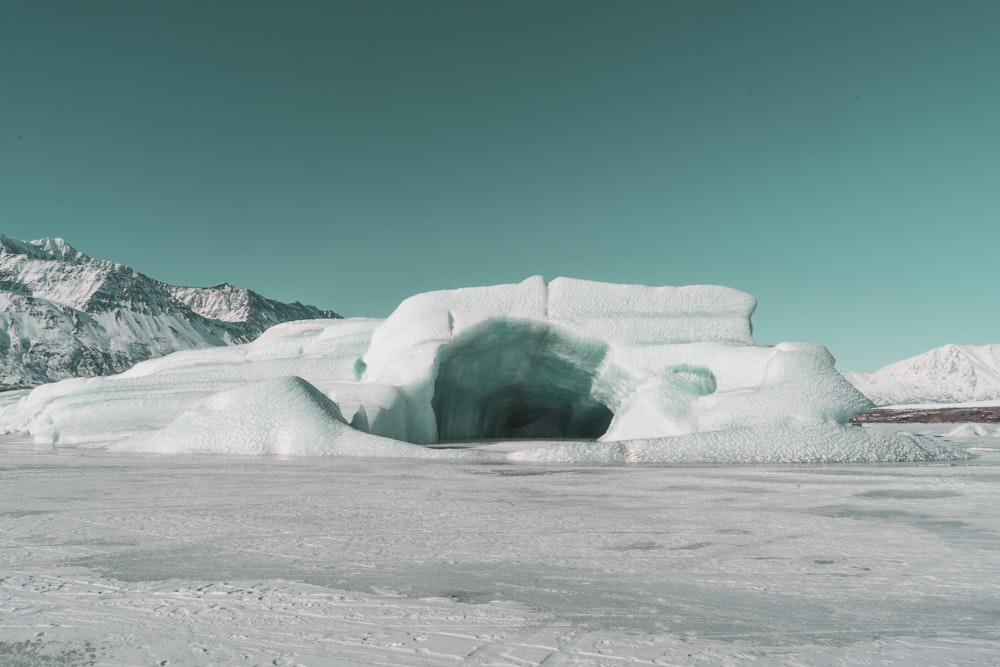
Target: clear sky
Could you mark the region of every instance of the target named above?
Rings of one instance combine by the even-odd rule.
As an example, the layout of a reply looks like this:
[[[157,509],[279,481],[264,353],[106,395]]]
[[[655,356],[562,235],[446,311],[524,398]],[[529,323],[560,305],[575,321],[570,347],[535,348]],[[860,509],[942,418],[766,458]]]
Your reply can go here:
[[[944,343],[1000,343],[1000,52],[1000,2],[993,0],[890,1],[468,0],[272,0],[0,0],[0,232],[22,240],[59,235],[90,255],[121,262],[166,282],[201,285],[230,281],[282,300],[299,300],[346,314],[384,316],[409,294],[428,290],[517,281],[534,274],[650,284],[722,283],[753,293],[760,302],[754,321],[758,341],[807,340],[828,345],[842,369],[869,370]]]

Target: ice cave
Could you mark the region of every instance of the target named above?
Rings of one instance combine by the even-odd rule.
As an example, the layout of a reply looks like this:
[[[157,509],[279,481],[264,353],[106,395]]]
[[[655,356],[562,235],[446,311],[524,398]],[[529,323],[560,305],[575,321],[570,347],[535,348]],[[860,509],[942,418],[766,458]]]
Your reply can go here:
[[[184,351],[142,363],[117,376],[71,380],[45,385],[0,402],[0,432],[28,432],[36,442],[140,452],[205,452],[272,455],[397,456],[603,463],[701,461],[739,462],[927,460],[954,457],[954,451],[915,436],[872,432],[847,424],[849,418],[872,404],[835,370],[833,357],[820,345],[805,343],[755,344],[750,319],[757,302],[749,294],[723,286],[650,287],[537,276],[515,284],[422,293],[404,300],[387,319],[306,320],[274,326],[253,343],[229,348]]]
[[[515,438],[570,438],[595,440],[605,434],[613,416],[611,409],[592,395],[595,375],[606,353],[606,346],[598,342],[576,339],[547,325],[526,321],[500,319],[485,321],[439,349],[432,402],[439,442]]]

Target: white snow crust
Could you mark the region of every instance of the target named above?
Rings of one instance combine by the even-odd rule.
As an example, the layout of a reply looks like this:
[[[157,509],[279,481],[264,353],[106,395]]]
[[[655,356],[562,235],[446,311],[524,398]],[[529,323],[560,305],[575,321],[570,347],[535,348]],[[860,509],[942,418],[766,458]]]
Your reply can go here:
[[[536,276],[521,283],[420,294],[405,300],[388,319],[317,320],[276,325],[253,343],[227,348],[180,352],[140,364],[120,375],[43,385],[0,411],[0,432],[27,432],[40,444],[112,446],[116,451],[230,453],[280,455],[397,456],[603,463],[703,461],[764,462],[824,462],[926,460],[955,457],[957,452],[925,438],[898,435],[878,436],[845,422],[872,404],[835,370],[833,359],[823,346],[801,343],[755,346],[749,321],[756,301],[746,293],[720,286],[656,287],[617,285],[562,278],[547,282]]]
[[[947,432],[946,436],[953,439],[974,438],[996,437],[1000,436],[1000,428],[993,424],[966,423],[957,425]]]
[[[973,464],[609,466],[352,458],[141,455],[36,445],[1,437],[0,496],[0,664],[9,667],[61,665],[269,665],[282,667],[591,666],[666,665],[736,667],[744,665],[838,667],[849,665],[964,666],[996,664],[1000,649],[997,601],[1000,597],[1000,515],[994,509],[1000,490],[1000,453],[986,450]]]

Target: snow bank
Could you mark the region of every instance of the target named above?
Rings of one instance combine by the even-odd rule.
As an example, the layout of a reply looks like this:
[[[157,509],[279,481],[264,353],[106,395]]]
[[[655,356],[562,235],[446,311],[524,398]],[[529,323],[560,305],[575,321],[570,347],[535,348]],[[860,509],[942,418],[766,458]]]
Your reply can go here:
[[[775,424],[770,426],[737,428],[665,438],[631,440],[607,443],[559,443],[545,448],[527,449],[508,453],[508,459],[515,461],[545,463],[639,464],[664,463],[861,463],[946,460],[968,458],[964,452],[924,437],[906,433],[887,433],[859,427],[834,424],[789,425]]]
[[[882,435],[844,425],[850,416],[872,405],[838,373],[826,348],[806,343],[784,343],[771,347],[754,345],[749,331],[755,300],[745,293],[719,286],[661,287],[614,285],[561,278],[547,283],[539,276],[516,284],[420,294],[404,301],[389,318],[299,322],[275,326],[250,345],[184,352],[140,364],[122,375],[46,385],[0,408],[0,431],[29,431],[36,441],[63,444],[108,444],[121,451],[189,452],[204,451],[243,454],[474,457],[509,456],[515,460],[609,463],[695,461],[889,461],[955,457],[956,453],[908,436]],[[429,449],[420,445],[455,442],[474,442],[534,438],[524,446]]]
[[[975,423],[964,423],[956,426],[947,432],[947,437],[956,438],[973,438],[986,437],[994,435],[984,425]],[[1000,434],[1000,429],[996,432]]]
[[[345,422],[337,405],[312,385],[299,377],[292,376],[252,383],[210,395],[185,412],[164,428],[111,444],[108,448],[115,451],[170,453],[219,453],[237,455],[316,455],[435,458],[487,458],[476,451],[436,450],[359,432]]]

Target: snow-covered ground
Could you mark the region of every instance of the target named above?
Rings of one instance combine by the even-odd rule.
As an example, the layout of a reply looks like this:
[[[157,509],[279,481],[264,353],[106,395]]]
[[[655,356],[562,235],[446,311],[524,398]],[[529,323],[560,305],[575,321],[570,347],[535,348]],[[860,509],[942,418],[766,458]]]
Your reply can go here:
[[[839,465],[584,466],[367,458],[252,458],[118,454],[89,449],[43,447],[7,437],[0,442],[0,657],[2,665],[553,665],[671,665],[995,664],[1000,648],[1000,437],[955,439],[955,447],[978,447],[979,459],[943,464]]]

